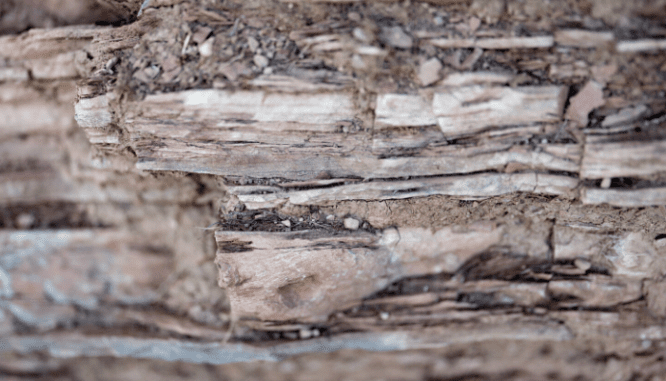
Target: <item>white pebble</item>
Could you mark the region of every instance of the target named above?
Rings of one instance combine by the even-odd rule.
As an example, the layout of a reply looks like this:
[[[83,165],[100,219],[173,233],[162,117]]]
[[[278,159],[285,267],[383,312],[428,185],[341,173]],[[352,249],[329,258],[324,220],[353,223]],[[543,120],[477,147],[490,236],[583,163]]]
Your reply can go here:
[[[269,62],[268,58],[262,55],[257,54],[257,55],[254,56],[253,61],[255,64],[257,66],[261,68],[268,66]]]
[[[202,57],[207,57],[212,56],[213,52],[213,48],[214,38],[213,36],[202,43],[199,47],[199,52]]]
[[[357,220],[353,218],[345,218],[344,221],[344,226],[346,229],[353,230],[357,230],[360,226],[360,222]]]

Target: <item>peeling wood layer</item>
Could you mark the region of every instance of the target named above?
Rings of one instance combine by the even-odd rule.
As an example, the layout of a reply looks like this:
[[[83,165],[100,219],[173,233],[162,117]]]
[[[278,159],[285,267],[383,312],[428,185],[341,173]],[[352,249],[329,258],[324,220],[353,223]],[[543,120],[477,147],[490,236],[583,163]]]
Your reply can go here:
[[[411,378],[407,371],[421,367],[420,379],[501,379],[517,377],[541,379],[647,378],[664,374],[666,243],[663,148],[663,31],[640,14],[616,22],[598,19],[596,2],[585,14],[556,1],[542,4],[552,18],[521,15],[528,3],[436,1],[408,6],[362,1],[346,6],[267,3],[261,6],[153,0],[134,24],[117,27],[83,27],[32,31],[0,41],[0,108],[0,180],[0,352],[0,373],[77,378],[60,365],[102,356],[105,361],[177,361],[180,368],[168,376],[179,377],[189,365],[281,360],[281,370],[252,375],[262,379],[284,376],[290,368],[335,369],[327,359],[347,356],[342,373],[327,372],[319,377],[348,378],[350,362],[379,358],[370,378]],[[308,378],[293,371],[286,379]]]

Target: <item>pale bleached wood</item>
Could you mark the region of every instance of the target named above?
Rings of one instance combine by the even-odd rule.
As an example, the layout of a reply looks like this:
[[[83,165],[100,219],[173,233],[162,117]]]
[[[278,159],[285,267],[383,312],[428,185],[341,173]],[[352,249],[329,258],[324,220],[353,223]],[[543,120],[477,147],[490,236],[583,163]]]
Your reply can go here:
[[[638,119],[646,114],[650,110],[644,105],[640,104],[633,107],[629,107],[619,110],[617,113],[606,116],[602,122],[602,127],[609,127],[627,123],[632,122]]]
[[[455,145],[446,145],[446,141],[441,134],[429,131],[421,132],[394,133],[389,136],[375,134],[373,141],[373,153],[386,157],[379,162],[380,167],[376,170],[378,174],[383,173],[389,177],[392,170],[395,176],[399,176],[417,173],[426,174],[449,173],[449,174],[477,172],[491,170],[504,170],[507,165],[520,165],[523,169],[542,170],[553,170],[577,173],[579,169],[579,164],[581,153],[580,147],[572,144],[565,145],[545,144],[535,147],[513,146],[509,143],[493,142],[488,141],[475,147],[462,147]],[[407,153],[415,156],[400,157]]]
[[[666,141],[660,136],[651,136],[647,133],[627,137],[623,136],[588,136],[585,144],[580,174],[582,178],[597,179],[619,177],[648,177],[666,171],[666,156],[662,154],[666,149]]]
[[[601,32],[577,29],[565,29],[555,31],[554,36],[554,40],[557,45],[577,47],[588,48],[601,47],[605,44],[613,43],[615,39],[613,32]]]
[[[400,329],[393,332],[371,333],[349,333],[331,337],[288,343],[279,343],[263,347],[249,344],[212,342],[198,343],[172,339],[127,337],[106,335],[90,337],[80,335],[54,334],[46,336],[26,336],[9,338],[1,350],[28,353],[41,349],[54,356],[68,358],[95,356],[123,357],[212,364],[226,364],[236,362],[263,361],[276,361],[295,355],[319,352],[327,353],[341,350],[392,351],[425,348],[441,348],[456,344],[482,343],[497,340],[514,340],[518,342],[564,341],[573,339],[568,328],[548,322],[538,323],[526,322],[510,326],[486,323],[472,327],[456,326],[450,328],[442,327],[425,328],[419,331]]]
[[[377,105],[375,111],[375,127],[380,128],[384,126],[422,126],[435,125],[437,122],[432,110],[432,104],[425,96],[417,95],[389,94],[379,94],[377,98]]]
[[[469,86],[476,85],[497,85],[509,83],[514,77],[512,74],[506,74],[491,72],[462,72],[458,73],[452,73],[448,75],[437,84],[438,86],[449,87]]]
[[[586,204],[606,204],[621,207],[642,207],[654,205],[666,205],[666,187],[653,187],[655,188],[633,189],[613,189],[583,188],[581,191],[581,201]]]
[[[666,272],[666,263],[664,259],[666,251],[663,247],[655,247],[654,238],[638,232],[614,233],[595,226],[555,226],[553,236],[553,259],[558,260],[572,260],[578,258],[587,260],[593,265],[603,268],[615,276],[637,279],[647,279],[658,276]]]
[[[107,128],[112,121],[112,114],[109,107],[108,97],[105,95],[96,97],[80,99],[75,106],[75,110],[76,120],[80,127],[85,128]]]
[[[346,200],[380,200],[401,199],[434,195],[445,195],[468,199],[478,199],[516,192],[531,192],[545,194],[561,195],[568,194],[577,186],[578,180],[574,178],[563,176],[529,173],[518,174],[483,174],[477,175],[419,179],[402,181],[373,181],[322,189],[314,189],[290,192],[259,194],[244,194],[242,187],[237,187],[238,197],[248,208],[255,209],[274,206],[286,202],[296,205],[321,204]]]
[[[500,50],[505,49],[519,49],[542,48],[548,48],[553,46],[554,40],[552,36],[539,36],[535,37],[511,37],[481,38],[477,39],[471,38],[465,39],[443,38],[432,39],[428,40],[434,46],[446,49],[453,48],[471,48],[494,49]]]
[[[25,33],[15,36],[4,36],[0,37],[0,56],[15,60],[43,59],[49,57],[55,57],[65,52],[72,51],[77,51],[86,46],[101,32],[110,29],[107,27],[98,27],[86,25],[87,26],[75,26],[47,29],[32,29]]]
[[[488,128],[501,126],[560,121],[567,94],[567,88],[560,86],[549,86],[537,87],[533,86],[512,88],[508,87],[491,87],[471,86],[435,93],[433,97],[433,112],[443,133],[448,136],[470,135]]]
[[[483,226],[457,229],[447,228],[434,232],[424,229],[389,229],[377,234],[357,231],[332,235],[323,231],[308,231],[285,233],[254,233],[217,231],[218,253],[216,262],[220,270],[220,285],[226,287],[234,315],[238,318],[253,318],[282,321],[296,319],[303,321],[321,321],[337,309],[380,290],[401,277],[456,271],[466,260],[499,242],[502,234],[502,228]]]
[[[188,144],[165,138],[155,139],[166,144],[161,147],[148,142],[137,145],[135,149],[139,156],[137,168],[144,170],[173,170],[234,176],[245,176],[257,178],[278,178],[302,181],[313,179],[322,174],[336,178],[357,177],[371,179],[465,173],[501,169],[511,163],[521,164],[530,169],[544,169],[577,172],[580,149],[574,145],[527,147],[517,147],[513,149],[505,144],[470,148],[459,148],[455,145],[441,148],[429,148],[427,139],[431,134],[414,135],[408,133],[395,139],[376,136],[373,140],[373,153],[362,149],[370,146],[368,138],[339,135],[310,140],[309,145],[303,148],[291,147],[300,137],[296,134],[290,134],[287,141],[283,141],[283,145],[274,144],[281,138],[268,134],[254,134],[258,139],[274,141],[263,143],[249,143],[230,144],[225,151],[219,144],[194,142]],[[412,148],[421,151],[418,156],[403,156],[400,151]],[[216,135],[205,133],[210,137]]]
[[[233,92],[222,90],[192,90],[176,93],[151,95],[138,104],[142,113],[131,117],[130,125],[139,121],[133,118],[151,119],[153,124],[156,119],[184,120],[188,119],[200,123],[208,123],[217,128],[248,128],[293,131],[337,131],[337,123],[351,119],[359,112],[355,109],[352,97],[346,93],[286,94],[266,93],[262,91],[241,91]]]
[[[616,46],[616,50],[620,53],[636,53],[653,51],[666,49],[666,39],[638,39],[640,40],[623,41],[619,41]]]
[[[131,134],[132,145],[139,157],[137,168],[144,170],[172,170],[262,178],[275,177],[297,180],[312,179],[323,173],[336,177],[385,178],[419,175],[424,176],[474,172],[502,168],[510,163],[517,163],[533,169],[545,169],[575,172],[579,169],[575,151],[562,155],[547,145],[532,152],[517,147],[513,150],[506,144],[482,146],[473,149],[454,147],[421,149],[417,157],[394,157],[393,150],[425,148],[431,144],[446,143],[445,134],[428,132],[385,135],[375,133],[372,144],[361,120],[355,119],[354,100],[347,95],[332,93],[294,95],[210,90],[154,95],[137,104],[142,112],[127,118],[126,125]],[[433,123],[431,116],[427,116],[428,102],[422,95],[379,95],[375,127],[380,130],[384,126],[398,127]],[[118,143],[118,136],[115,130],[107,128],[112,118],[106,98],[81,99],[77,105],[77,118],[93,141],[105,143]],[[311,109],[317,109],[322,117],[308,117]],[[525,134],[538,133],[538,128],[526,127]],[[522,140],[521,131],[517,130],[516,142]],[[280,104],[290,105],[280,110]],[[173,123],[182,123],[178,128]]]
[[[75,117],[78,124],[85,132],[89,140],[92,144],[107,145],[116,145],[120,144],[120,136],[118,131],[112,128],[113,114],[109,106],[109,100],[107,95],[103,95],[95,97],[79,99],[75,106]]]
[[[585,280],[562,280],[550,281],[548,284],[548,291],[554,298],[561,298],[572,297],[576,299],[566,302],[560,303],[566,307],[587,307],[606,308],[638,300],[642,297],[641,282],[636,280],[616,279],[609,279],[602,275],[598,275]]]
[[[0,57],[9,61],[5,68],[0,68],[0,81],[7,80],[17,81],[40,80],[75,79],[80,78],[85,70],[83,65],[86,55],[83,49],[90,45],[94,37],[110,29],[105,27],[85,26],[75,26],[51,29],[34,29],[17,36],[0,36]]]

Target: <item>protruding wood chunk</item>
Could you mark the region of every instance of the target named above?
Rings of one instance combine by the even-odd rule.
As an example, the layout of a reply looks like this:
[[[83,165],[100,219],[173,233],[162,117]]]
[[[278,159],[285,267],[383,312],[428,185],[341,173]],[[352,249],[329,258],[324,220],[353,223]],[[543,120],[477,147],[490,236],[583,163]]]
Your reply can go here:
[[[334,233],[323,231],[304,231],[284,233],[273,233],[216,231],[216,238],[218,245],[217,263],[220,270],[220,285],[227,288],[233,314],[240,318],[252,318],[277,321],[296,319],[303,321],[321,321],[327,319],[329,313],[382,289],[392,282],[403,277],[456,271],[465,261],[498,243],[502,236],[502,228],[485,227],[447,228],[433,232],[428,229],[403,228],[386,230],[375,234],[359,230]]]

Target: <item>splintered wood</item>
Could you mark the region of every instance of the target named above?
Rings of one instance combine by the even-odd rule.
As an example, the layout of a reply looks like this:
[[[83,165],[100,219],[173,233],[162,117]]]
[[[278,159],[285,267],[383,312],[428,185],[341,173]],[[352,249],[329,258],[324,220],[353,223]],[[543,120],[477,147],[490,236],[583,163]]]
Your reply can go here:
[[[283,321],[295,319],[302,321],[325,321],[330,313],[381,290],[402,277],[453,272],[473,256],[482,252],[500,241],[502,229],[496,227],[445,228],[436,232],[423,229],[389,229],[378,234],[355,232],[331,235],[321,231],[303,231],[287,233],[232,232],[218,231],[216,235],[218,246],[217,264],[220,269],[220,285],[228,289],[232,312],[236,317]]]
[[[520,88],[498,87],[491,88],[477,87],[462,87],[446,93],[436,93],[433,98],[433,112],[437,118],[438,124],[445,136],[456,136],[476,133],[486,128],[495,126],[499,127],[511,125],[523,125],[540,122],[559,122],[566,99],[567,91],[566,87],[524,87]]]
[[[513,145],[509,142],[488,143],[482,148],[429,146],[439,141],[445,144],[450,136],[470,135],[485,129],[523,124],[527,130],[541,123],[541,130],[550,128],[544,123],[560,120],[565,88],[553,87],[516,89],[471,87],[434,94],[431,107],[425,97],[394,94],[379,94],[373,132],[367,125],[367,113],[355,106],[358,102],[348,93],[282,94],[254,91],[196,90],[172,94],[151,95],[134,106],[137,111],[128,115],[124,123],[138,157],[137,168],[144,170],[173,170],[259,178],[275,178],[287,180],[311,180],[323,174],[335,178],[386,179],[464,173],[501,169],[514,162],[527,168],[577,172],[579,159],[576,145],[545,144],[537,149],[516,147],[507,151]],[[520,191],[554,194],[565,194],[576,186],[576,179],[543,174],[503,175],[488,174],[470,177],[414,180],[399,182],[376,181],[368,184],[348,185],[322,191],[293,191],[269,192],[271,187],[261,188],[263,196],[253,197],[267,201],[289,198],[293,203],[306,204],[347,199],[383,199],[412,197],[431,194],[442,194],[465,197],[485,197]],[[77,120],[87,131],[110,129],[111,112],[104,110],[105,96],[81,100],[77,105]],[[430,130],[412,132],[392,131],[389,127],[429,126],[439,122],[441,133]],[[417,148],[422,152],[407,158],[399,151]],[[240,197],[253,190],[235,186]],[[246,203],[260,206],[246,197]]]
[[[250,3],[153,0],[131,24],[114,27],[76,27],[36,30],[0,39],[0,319],[1,352],[68,357],[111,356],[212,364],[307,356],[310,365],[320,351],[411,351],[406,357],[441,351],[421,379],[498,379],[517,374],[527,379],[646,378],[664,373],[666,300],[666,160],[663,28],[640,13],[623,15],[621,21],[599,20],[596,0],[584,7],[563,2],[545,2],[542,10],[529,2],[435,1],[408,6],[402,2],[303,0],[292,4],[259,1]],[[535,359],[550,358],[549,366],[530,372],[524,367]],[[0,372],[34,375],[43,371],[17,372],[0,357]],[[579,355],[579,364],[562,369],[561,363]],[[622,364],[632,371],[619,374],[612,364]]]
[[[616,178],[655,180],[665,175],[658,120],[643,131],[625,135],[639,119],[657,110],[646,106],[607,102],[604,91],[618,69],[613,64],[594,66],[566,55],[572,49],[643,50],[643,46],[628,48],[612,32],[577,29],[556,30],[552,35],[510,36],[500,31],[485,31],[486,35],[458,38],[426,31],[407,33],[403,27],[379,28],[376,37],[383,45],[373,45],[373,36],[363,29],[339,29],[329,24],[291,31],[288,36],[304,54],[327,59],[350,53],[352,67],[368,69],[366,58],[385,59],[393,48],[397,53],[414,47],[418,38],[429,49],[475,49],[465,57],[460,50],[450,56],[420,60],[413,76],[419,80],[412,88],[366,87],[360,79],[339,67],[324,73],[300,56],[291,69],[275,73],[270,58],[286,52],[260,53],[261,35],[245,38],[255,66],[263,71],[243,80],[252,70],[238,61],[221,64],[226,79],[243,82],[242,88],[219,82],[211,88],[150,93],[117,107],[116,94],[91,91],[76,104],[77,120],[92,141],[108,149],[122,140],[136,153],[136,168],[143,171],[176,171],[224,176],[231,199],[225,228],[216,231],[220,285],[227,290],[233,318],[260,329],[285,330],[291,324],[320,324],[342,310],[405,303],[419,307],[401,317],[379,317],[410,324],[432,313],[444,318],[477,315],[467,308],[474,305],[543,306],[550,308],[612,308],[642,299],[642,280],[661,276],[666,265],[659,259],[663,250],[653,245],[650,237],[634,232],[591,231],[557,222],[532,238],[542,245],[526,245],[518,236],[526,233],[502,224],[489,226],[451,225],[433,230],[402,227],[373,230],[359,221],[334,227],[335,218],[305,230],[292,220],[260,222],[277,209],[335,206],[339,202],[407,200],[435,196],[471,201],[515,194],[529,194],[629,207],[665,204],[663,187],[648,185],[636,190],[611,188]],[[484,56],[505,51],[540,57],[520,64],[523,69],[538,68],[552,77],[539,82],[508,70],[469,70]],[[439,292],[401,297],[373,297],[394,283],[429,275],[449,279]],[[353,327],[378,327],[353,314],[341,320]]]

